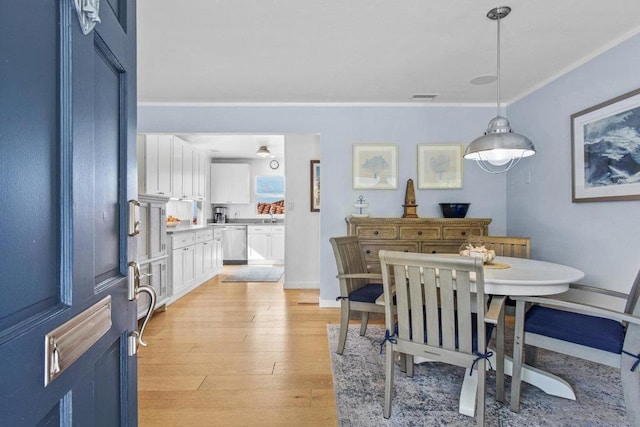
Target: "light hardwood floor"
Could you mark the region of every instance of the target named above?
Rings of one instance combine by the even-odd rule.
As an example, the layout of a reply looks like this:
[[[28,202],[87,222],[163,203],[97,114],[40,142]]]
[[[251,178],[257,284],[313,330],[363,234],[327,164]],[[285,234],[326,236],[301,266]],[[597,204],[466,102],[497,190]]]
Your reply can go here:
[[[332,426],[337,424],[329,351],[326,330],[327,323],[339,324],[339,309],[319,309],[317,290],[283,290],[282,283],[233,283],[219,281],[235,267],[225,266],[223,273],[169,306],[166,312],[155,312],[144,335],[149,346],[139,351],[139,426],[289,426],[293,425],[316,426]]]

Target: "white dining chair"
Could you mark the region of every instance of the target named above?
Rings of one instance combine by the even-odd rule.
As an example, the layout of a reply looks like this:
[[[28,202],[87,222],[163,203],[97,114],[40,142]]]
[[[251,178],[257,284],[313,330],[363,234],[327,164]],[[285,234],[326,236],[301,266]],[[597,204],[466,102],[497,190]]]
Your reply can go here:
[[[385,367],[384,417],[389,418],[391,414],[394,373],[394,352],[406,356],[407,363],[412,365],[414,356],[426,357],[430,360],[464,367],[471,375],[477,375],[476,418],[478,425],[484,425],[485,415],[486,363],[491,354],[486,347],[500,310],[487,310],[485,304],[483,263],[479,258],[454,256],[446,256],[383,250],[379,253],[383,280],[386,328],[384,345],[386,346]],[[504,297],[493,298],[493,304],[504,304]],[[504,372],[496,372],[497,381],[503,381]],[[407,367],[408,376],[412,376],[414,370]],[[487,312],[495,313],[495,317],[488,319]]]

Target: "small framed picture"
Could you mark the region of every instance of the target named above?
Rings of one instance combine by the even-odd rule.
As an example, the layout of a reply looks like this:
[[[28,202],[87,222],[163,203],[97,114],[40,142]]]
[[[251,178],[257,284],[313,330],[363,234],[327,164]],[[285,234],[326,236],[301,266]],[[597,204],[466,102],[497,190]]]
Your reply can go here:
[[[369,189],[373,190],[382,189],[398,189],[398,147],[394,144],[353,144],[353,189]]]
[[[461,189],[463,186],[463,145],[459,144],[419,144],[417,148],[418,189]]]
[[[320,160],[311,160],[310,163],[310,212],[320,212]]]
[[[640,200],[640,89],[638,89],[571,115],[572,135],[572,202],[588,202]]]

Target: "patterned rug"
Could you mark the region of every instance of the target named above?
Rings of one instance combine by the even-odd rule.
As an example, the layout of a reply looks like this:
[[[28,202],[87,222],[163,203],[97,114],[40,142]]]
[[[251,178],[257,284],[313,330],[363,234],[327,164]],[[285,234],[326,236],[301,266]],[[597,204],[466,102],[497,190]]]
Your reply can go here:
[[[222,282],[278,282],[284,272],[284,267],[260,266],[244,266],[222,280]]]
[[[359,326],[350,326],[343,356],[334,353],[338,342],[339,325],[328,325],[328,335],[331,357],[339,426],[476,426],[475,419],[458,413],[458,399],[465,369],[441,363],[425,363],[415,367],[414,378],[409,378],[401,373],[397,364],[394,379],[394,397],[392,403],[392,414],[389,420],[383,419],[384,373],[384,352],[380,354],[380,345],[384,336],[384,329],[379,325],[369,326],[365,337],[359,337]],[[573,385],[577,400],[573,401],[548,395],[537,388],[522,382],[521,407],[519,414],[509,410],[510,390],[510,376],[505,377],[506,404],[495,402],[495,375],[491,371],[487,377],[486,426],[572,426],[628,426],[623,397],[619,371],[613,368],[539,349],[537,366],[564,379]]]

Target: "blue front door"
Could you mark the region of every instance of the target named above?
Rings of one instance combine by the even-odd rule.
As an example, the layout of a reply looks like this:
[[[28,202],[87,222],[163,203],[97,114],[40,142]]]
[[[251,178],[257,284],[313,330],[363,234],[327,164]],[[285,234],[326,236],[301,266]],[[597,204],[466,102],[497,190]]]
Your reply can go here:
[[[61,425],[94,426],[137,425],[137,358],[129,355],[127,344],[136,327],[136,303],[129,300],[127,289],[128,264],[135,251],[135,237],[128,237],[127,223],[128,201],[136,197],[136,53],[135,0],[22,0],[1,2],[0,15],[0,425],[11,426]],[[84,35],[80,22],[87,24]],[[69,331],[60,326],[74,325]]]

